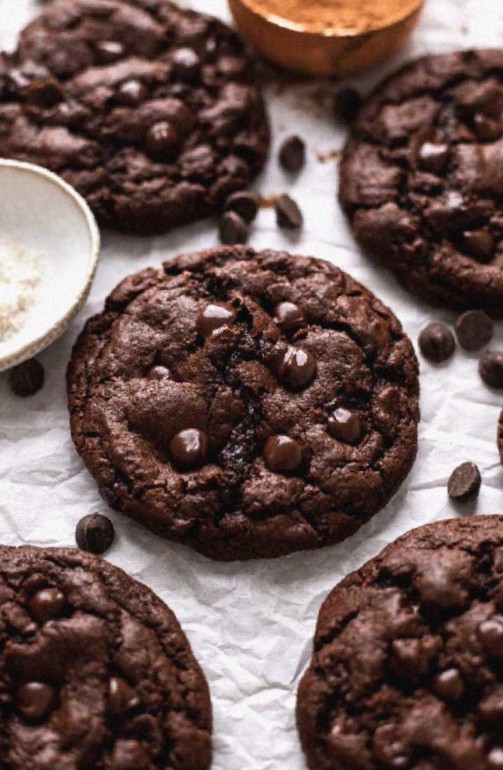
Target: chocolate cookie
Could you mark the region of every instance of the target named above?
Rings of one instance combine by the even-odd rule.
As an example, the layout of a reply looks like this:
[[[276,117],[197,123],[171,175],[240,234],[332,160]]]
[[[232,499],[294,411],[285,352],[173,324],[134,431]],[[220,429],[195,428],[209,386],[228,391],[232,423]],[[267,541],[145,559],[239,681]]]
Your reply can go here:
[[[495,770],[502,767],[503,749],[503,524],[503,516],[478,516],[473,518],[444,521],[414,530],[390,545],[378,556],[342,581],[329,595],[320,612],[311,663],[300,684],[297,708],[298,728],[311,770]]]
[[[410,63],[386,81],[368,100],[359,114],[344,152],[341,165],[340,199],[357,238],[367,250],[392,270],[405,287],[434,303],[460,309],[480,308],[500,317],[503,311],[503,50],[481,50],[426,57]]]
[[[340,541],[355,531],[388,501],[412,467],[417,445],[418,399],[417,363],[410,343],[396,318],[372,294],[333,265],[318,260],[237,246],[184,256],[126,279],[108,298],[104,312],[88,322],[75,347],[67,376],[73,440],[108,503],[165,537],[185,543],[216,559],[270,557]]]
[[[207,770],[211,762],[211,708],[207,682],[173,613],[147,588],[103,560],[68,549],[15,548],[0,546],[1,666],[1,729],[0,744],[2,770],[47,770],[59,768],[67,770],[148,770],[172,768],[183,770]]]
[[[36,162],[60,174],[86,198],[102,224],[147,234],[164,231],[218,211],[231,192],[246,188],[261,169],[266,158],[269,141],[268,123],[260,94],[250,81],[253,65],[237,36],[226,26],[214,18],[180,8],[165,0],[55,0],[22,32],[16,53],[0,58],[0,156]]]

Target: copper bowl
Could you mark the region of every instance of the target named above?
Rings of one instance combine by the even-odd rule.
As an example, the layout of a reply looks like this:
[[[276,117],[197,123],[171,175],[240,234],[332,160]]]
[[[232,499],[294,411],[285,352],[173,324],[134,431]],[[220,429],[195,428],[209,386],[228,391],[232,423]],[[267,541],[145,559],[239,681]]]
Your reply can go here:
[[[409,35],[417,22],[425,0],[404,0],[401,8],[395,10],[385,18],[368,24],[363,32],[343,26],[335,4],[328,22],[326,13],[321,24],[309,25],[281,15],[281,0],[270,0],[266,2],[258,0],[229,0],[230,9],[241,34],[263,57],[284,68],[305,74],[338,77],[359,73],[393,54]],[[371,10],[380,0],[360,0],[359,7],[367,3]]]

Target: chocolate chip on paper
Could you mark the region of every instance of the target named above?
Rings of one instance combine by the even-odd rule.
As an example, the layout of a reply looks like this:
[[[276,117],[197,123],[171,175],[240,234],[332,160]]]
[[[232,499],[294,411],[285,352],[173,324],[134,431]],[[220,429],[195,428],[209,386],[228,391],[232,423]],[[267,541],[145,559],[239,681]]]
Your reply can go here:
[[[275,204],[277,223],[280,228],[293,230],[300,229],[303,224],[303,215],[297,203],[288,195],[285,194],[278,197]]]
[[[445,361],[453,355],[455,348],[455,341],[454,336],[446,325],[438,322],[431,322],[422,330],[419,336],[419,345],[421,352],[425,358],[435,363],[440,363]]]
[[[491,350],[483,354],[479,362],[479,373],[485,384],[494,389],[503,389],[503,352]]]
[[[249,229],[244,219],[234,211],[226,211],[221,218],[219,228],[219,233],[221,242],[226,245],[231,245],[244,244],[248,241]]]
[[[111,546],[114,540],[115,534],[114,526],[109,518],[95,512],[84,517],[78,522],[76,530],[76,540],[78,547],[82,550],[98,555],[105,553]]]
[[[45,379],[45,370],[42,364],[36,359],[32,358],[15,367],[10,371],[9,378],[9,384],[12,391],[15,395],[23,398],[32,396],[42,389]]]
[[[355,88],[345,87],[340,89],[335,93],[334,104],[334,113],[337,119],[349,123],[355,120],[362,105],[362,96]]]
[[[468,351],[477,351],[490,342],[494,334],[494,325],[492,320],[484,311],[478,310],[464,312],[457,320],[455,326],[456,336],[461,347]]]
[[[225,211],[232,211],[239,215],[245,223],[250,224],[255,220],[258,212],[258,199],[256,195],[250,192],[242,191],[231,194],[225,204]]]
[[[481,484],[481,476],[478,468],[473,462],[465,462],[457,467],[452,473],[448,482],[448,493],[450,498],[458,502],[465,502],[473,498],[478,494]]]
[[[306,160],[306,146],[304,141],[299,137],[294,135],[287,138],[283,143],[280,149],[279,156],[279,162],[283,169],[291,173],[299,172],[304,167]]]

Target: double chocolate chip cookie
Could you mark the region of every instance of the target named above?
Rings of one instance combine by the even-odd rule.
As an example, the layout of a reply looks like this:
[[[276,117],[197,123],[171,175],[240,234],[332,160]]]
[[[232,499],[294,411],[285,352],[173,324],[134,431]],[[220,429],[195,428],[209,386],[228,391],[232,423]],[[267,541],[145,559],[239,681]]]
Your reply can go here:
[[[64,549],[13,548],[0,546],[0,656],[2,675],[0,686],[0,745],[2,770],[149,770],[171,768],[182,770],[207,770],[211,762],[211,709],[207,682],[173,613],[153,593],[120,570],[95,557]]]
[[[22,32],[16,53],[0,57],[0,156],[39,163],[60,174],[86,198],[101,224],[139,233],[158,233],[216,212],[231,193],[247,187],[261,169],[267,154],[269,139],[268,124],[261,95],[251,83],[252,63],[237,36],[217,19],[179,8],[166,0],[55,0]]]
[[[351,222],[355,235],[365,248],[393,271],[404,286],[431,302],[460,309],[480,308],[500,317],[503,312],[503,51],[499,50],[481,50],[426,57],[411,63],[387,80],[368,100],[360,112],[344,153],[341,166],[340,201]]]
[[[72,435],[77,448],[109,504],[167,538],[182,542],[216,559],[270,557],[336,542],[350,535],[387,503],[411,468],[417,448],[418,376],[415,354],[397,319],[370,292],[328,262],[235,246],[182,257],[125,279],[108,298],[104,312],[89,321],[77,342],[68,371],[68,388]]]
[[[431,524],[406,534],[341,583],[331,593],[320,611],[312,661],[299,686],[297,716],[302,743],[312,770],[498,770],[503,766],[503,516],[479,516]]]

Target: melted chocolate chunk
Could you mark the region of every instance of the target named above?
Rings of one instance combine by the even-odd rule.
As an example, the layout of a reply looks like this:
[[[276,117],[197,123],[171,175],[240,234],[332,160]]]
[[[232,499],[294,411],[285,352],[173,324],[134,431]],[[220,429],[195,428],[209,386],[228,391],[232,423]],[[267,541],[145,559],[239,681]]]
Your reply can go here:
[[[38,720],[46,716],[53,707],[56,700],[56,694],[54,688],[47,684],[40,682],[30,682],[23,685],[17,690],[16,699],[17,707],[23,716],[30,720]]]
[[[136,707],[139,703],[139,699],[136,694],[134,689],[122,678],[118,677],[112,677],[109,681],[108,703],[111,714],[116,717],[122,715],[129,710]]]
[[[273,472],[280,473],[288,473],[296,471],[300,466],[302,462],[302,449],[299,443],[290,437],[283,435],[270,436],[265,445],[264,452],[264,458],[268,466]]]
[[[418,156],[418,162],[421,169],[435,173],[441,173],[444,169],[449,159],[449,147],[445,144],[438,144],[430,142],[426,142],[419,147]]]
[[[216,330],[229,325],[235,321],[237,315],[236,311],[231,305],[224,303],[210,303],[202,308],[199,313],[197,321],[197,328],[200,334],[204,337],[210,336]]]
[[[306,321],[304,312],[294,303],[286,301],[278,304],[275,309],[274,314],[275,320],[284,331],[292,331],[300,328],[305,325]]]
[[[463,246],[471,256],[484,262],[489,262],[494,255],[494,249],[495,243],[494,238],[489,230],[485,229],[477,229],[470,231],[464,231],[462,238]]]
[[[282,381],[287,387],[293,391],[302,390],[312,383],[316,375],[317,367],[316,359],[310,352],[290,345],[287,350],[280,365],[280,376]]]
[[[185,429],[174,436],[170,444],[170,453],[174,463],[179,468],[186,471],[198,469],[206,463],[208,456],[208,439],[205,433],[197,429]]]
[[[328,417],[328,428],[331,435],[340,441],[350,444],[354,444],[358,442],[362,435],[362,426],[361,421],[358,415],[351,411],[343,408],[338,408]]]
[[[478,715],[480,723],[489,729],[503,727],[503,687],[499,688],[490,693],[481,700],[478,707]]]
[[[99,63],[104,64],[109,64],[114,62],[124,56],[125,50],[124,46],[119,41],[101,41],[95,44],[95,50]]]
[[[160,121],[155,123],[147,130],[145,138],[145,148],[147,153],[153,160],[160,161],[167,161],[176,157],[180,149],[181,141],[179,134],[175,128],[167,121]]]
[[[436,676],[433,683],[433,686],[435,693],[445,700],[455,702],[459,700],[462,696],[464,691],[464,686],[462,678],[458,669],[452,668],[444,671]]]
[[[119,104],[131,107],[136,107],[148,98],[149,92],[147,86],[138,79],[130,79],[120,84],[115,93],[115,99]]]
[[[201,60],[195,51],[188,47],[183,47],[178,49],[173,53],[172,62],[175,74],[182,80],[191,81],[197,80],[200,72],[201,64]]]
[[[492,658],[499,660],[503,660],[503,617],[496,616],[481,623],[477,630],[477,634],[484,651]]]
[[[57,587],[48,587],[40,590],[32,597],[29,603],[29,609],[31,616],[41,623],[45,623],[55,618],[60,617],[65,607],[66,601],[64,594]]]

